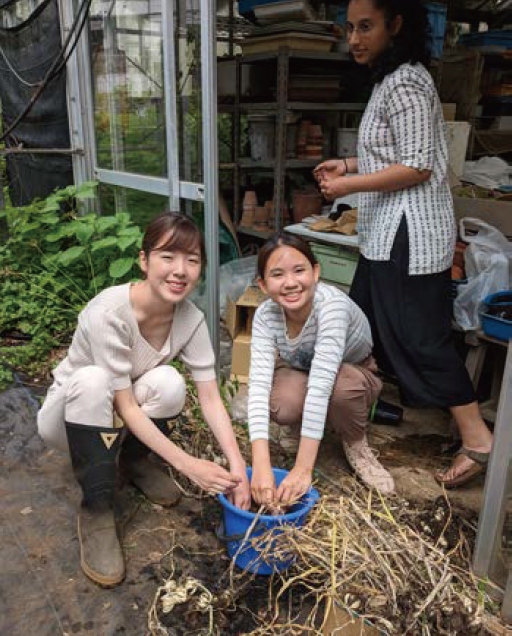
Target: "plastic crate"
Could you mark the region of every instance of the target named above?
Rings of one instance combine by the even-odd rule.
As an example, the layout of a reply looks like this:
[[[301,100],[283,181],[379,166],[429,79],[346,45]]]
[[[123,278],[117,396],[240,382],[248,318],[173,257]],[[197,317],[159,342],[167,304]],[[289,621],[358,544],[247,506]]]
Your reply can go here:
[[[459,42],[464,45],[470,47],[498,47],[510,49],[512,48],[512,30],[493,30],[491,31],[465,34],[460,37]]]
[[[498,316],[487,313],[491,307],[499,308],[512,306],[512,291],[505,291],[492,294],[486,297],[483,302],[480,314],[481,324],[483,330],[486,335],[504,341],[508,341],[512,336],[512,321]]]
[[[330,282],[343,285],[351,285],[356,270],[359,257],[358,252],[348,250],[341,246],[328,245],[312,242],[310,242],[310,247],[320,266],[320,279]]]
[[[446,27],[447,11],[447,6],[439,3],[426,3],[426,9],[431,31],[431,54],[433,58],[441,58],[443,53],[444,36]],[[348,4],[340,4],[337,21],[340,24],[345,24],[347,17],[347,10]]]
[[[260,5],[271,4],[282,1],[284,0],[239,0],[239,13],[243,15],[249,14],[254,12],[254,7]]]

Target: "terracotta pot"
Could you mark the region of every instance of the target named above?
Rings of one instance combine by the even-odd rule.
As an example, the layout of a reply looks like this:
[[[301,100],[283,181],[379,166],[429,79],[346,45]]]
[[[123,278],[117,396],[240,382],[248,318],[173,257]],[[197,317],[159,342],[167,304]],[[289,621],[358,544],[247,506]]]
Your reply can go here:
[[[292,195],[292,215],[295,223],[300,223],[304,218],[313,214],[318,214],[321,212],[323,197],[318,191],[294,191]]]
[[[255,210],[255,217],[254,215],[255,226],[260,227],[267,227],[269,214],[269,209],[265,206],[257,206]]]
[[[255,191],[246,191],[244,195],[243,201],[243,205],[250,205],[257,206],[258,204],[256,193]]]

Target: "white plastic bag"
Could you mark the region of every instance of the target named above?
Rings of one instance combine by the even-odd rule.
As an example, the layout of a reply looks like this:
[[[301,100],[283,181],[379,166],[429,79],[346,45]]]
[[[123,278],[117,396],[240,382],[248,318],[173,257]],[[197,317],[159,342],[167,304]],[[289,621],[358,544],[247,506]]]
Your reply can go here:
[[[219,271],[219,289],[220,313],[223,314],[226,306],[227,296],[236,301],[245,290],[247,286],[255,280],[256,276],[257,256],[249,256],[228,262],[220,266]],[[204,281],[194,291],[190,298],[204,313],[206,310],[206,285]]]
[[[512,271],[511,263],[512,257],[512,245],[499,230],[479,219],[466,217],[460,220],[460,237],[469,244],[465,251],[465,267],[468,280],[467,284],[459,285],[457,296],[454,302],[454,316],[459,326],[465,331],[477,329],[480,325],[479,308],[481,302],[488,294],[509,289],[511,282],[510,278]],[[477,234],[468,234],[468,228],[477,230]]]

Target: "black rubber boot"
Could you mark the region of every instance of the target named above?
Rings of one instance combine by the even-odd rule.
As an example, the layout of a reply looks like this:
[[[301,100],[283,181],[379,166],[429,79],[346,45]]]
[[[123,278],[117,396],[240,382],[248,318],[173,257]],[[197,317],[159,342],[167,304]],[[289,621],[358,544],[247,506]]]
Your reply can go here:
[[[170,474],[169,470],[155,454],[151,453],[149,448],[134,436],[131,432],[127,430],[127,435],[122,444],[120,456],[120,467],[131,483],[136,487],[153,503],[168,507],[176,505],[181,497],[181,492]],[[151,418],[153,422],[164,435],[168,436],[170,431],[169,424],[172,418]]]
[[[117,534],[113,506],[117,467],[116,457],[120,446],[120,432],[115,429],[66,422],[66,430],[73,470],[83,492],[83,498],[78,519],[78,531],[82,569],[87,576],[96,583],[104,587],[112,587],[118,584],[124,579],[125,569],[122,551]]]

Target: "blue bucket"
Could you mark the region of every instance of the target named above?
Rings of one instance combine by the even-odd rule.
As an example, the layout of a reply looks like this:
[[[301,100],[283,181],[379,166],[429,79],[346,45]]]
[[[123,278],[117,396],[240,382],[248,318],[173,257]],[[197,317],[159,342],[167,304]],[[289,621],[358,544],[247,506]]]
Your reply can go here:
[[[224,519],[223,533],[219,533],[219,538],[226,542],[228,554],[232,559],[236,554],[235,563],[239,568],[261,575],[267,575],[287,569],[293,562],[293,557],[285,560],[266,556],[265,561],[259,556],[259,552],[251,544],[251,540],[265,533],[268,529],[288,525],[303,526],[307,515],[319,498],[317,489],[312,488],[284,515],[260,515],[254,527],[246,541],[243,540],[248,529],[255,520],[256,514],[236,507],[228,501],[222,493],[218,498],[223,507]],[[277,487],[288,473],[285,469],[272,468]],[[252,469],[247,467],[247,474],[250,481],[252,475]]]

